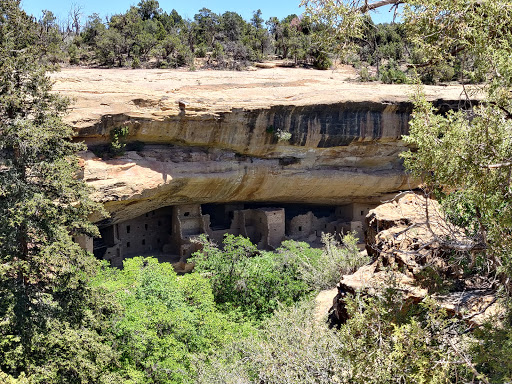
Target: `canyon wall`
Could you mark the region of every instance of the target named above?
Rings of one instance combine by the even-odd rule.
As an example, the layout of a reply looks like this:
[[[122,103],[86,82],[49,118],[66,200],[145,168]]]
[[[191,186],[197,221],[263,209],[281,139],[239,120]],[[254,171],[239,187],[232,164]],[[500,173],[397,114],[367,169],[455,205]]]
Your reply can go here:
[[[122,221],[161,207],[175,204],[226,202],[275,202],[331,204],[336,205],[357,201],[379,201],[387,194],[414,187],[405,174],[398,154],[406,149],[400,137],[406,133],[411,109],[410,103],[387,104],[371,102],[341,102],[340,103],[303,106],[273,106],[266,109],[235,109],[229,112],[206,114],[185,108],[177,114],[157,120],[126,115],[105,116],[95,125],[80,130],[80,138],[85,139],[91,149],[99,152],[108,150],[112,130],[122,126],[128,129],[126,154],[109,160],[102,160],[90,152],[84,154],[85,166],[84,179],[97,189],[97,196],[112,214],[112,221]],[[289,133],[289,139],[279,140],[283,132]]]
[[[349,81],[350,73],[277,68],[252,72],[128,70],[65,70],[54,75],[55,90],[74,99],[67,121],[77,130],[77,140],[85,141],[90,150],[82,154],[84,179],[95,189],[95,197],[111,213],[109,218],[94,217],[103,227],[128,221],[164,207],[192,204],[226,203],[297,204],[313,204],[338,207],[356,204],[374,206],[398,191],[416,187],[404,172],[399,153],[407,149],[401,138],[407,132],[412,106],[408,100],[411,89],[403,85],[363,84]],[[460,90],[456,87],[425,87],[424,92],[442,111],[458,107]],[[108,155],[114,132],[126,132],[120,139],[126,146],[125,154],[116,156]],[[354,217],[340,217],[334,219],[350,222]]]

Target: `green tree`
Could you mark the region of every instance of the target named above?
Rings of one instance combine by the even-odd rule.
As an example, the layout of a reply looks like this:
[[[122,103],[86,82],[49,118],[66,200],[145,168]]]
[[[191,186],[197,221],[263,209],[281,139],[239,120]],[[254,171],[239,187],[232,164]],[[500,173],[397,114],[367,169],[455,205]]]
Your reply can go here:
[[[260,319],[269,316],[278,308],[279,304],[290,305],[309,293],[319,289],[332,288],[338,282],[342,273],[350,273],[368,260],[359,256],[355,238],[350,235],[345,236],[342,245],[337,242],[332,235],[324,235],[324,249],[311,248],[308,244],[289,241],[284,242],[275,252],[261,251],[248,239],[241,236],[236,237],[228,234],[224,239],[222,249],[201,237],[203,249],[194,254],[195,270],[209,277],[216,302],[228,310],[236,309],[250,318]]]
[[[251,327],[238,325],[216,309],[210,284],[208,280],[195,272],[178,278],[170,263],[158,263],[157,259],[137,257],[125,260],[123,270],[106,268],[95,279],[96,283],[114,295],[122,308],[121,315],[114,320],[112,330],[115,336],[114,344],[121,353],[119,374],[124,378],[120,382],[125,382],[146,384],[153,383],[191,383],[194,375],[193,360],[249,332]]]
[[[468,239],[457,243],[451,239],[441,239],[444,248],[451,251],[455,262],[465,267],[466,273],[477,271],[489,277],[488,281],[504,288],[510,296],[512,289],[512,235],[512,140],[512,49],[512,5],[508,1],[418,0],[365,2],[351,2],[355,7],[328,0],[308,1],[313,17],[323,17],[323,10],[317,15],[313,7],[326,5],[325,11],[332,16],[343,15],[352,22],[356,35],[361,31],[362,14],[381,5],[405,3],[403,17],[405,31],[423,60],[415,67],[419,70],[453,64],[461,55],[471,59],[471,67],[464,67],[465,60],[461,60],[461,96],[460,110],[440,113],[424,97],[421,86],[413,93],[414,108],[409,134],[403,138],[412,148],[403,155],[406,168],[423,183],[428,194],[442,201],[450,219],[460,225],[464,225]],[[473,363],[468,359],[470,369],[487,373],[494,382],[510,381],[510,332],[512,321],[509,317],[490,323],[487,329],[497,329],[489,333],[475,332],[477,354],[473,356]],[[336,24],[349,40],[351,35],[345,21]],[[478,87],[468,86],[475,79],[483,80]]]
[[[97,229],[88,221],[88,217],[98,206],[89,199],[89,190],[79,178],[78,160],[74,154],[84,146],[71,142],[73,130],[61,121],[67,105],[66,100],[51,92],[51,81],[46,75],[46,68],[39,59],[40,55],[37,39],[37,25],[20,9],[18,0],[0,2],[0,370],[14,376],[25,374],[34,382],[97,382],[115,357],[103,335],[104,320],[111,312],[99,293],[89,287],[88,281],[96,269],[96,260],[73,241],[72,236],[97,234]]]
[[[52,63],[63,62],[65,57],[63,53],[64,42],[62,34],[60,32],[55,15],[50,11],[44,10],[41,18],[38,23],[37,33],[38,35],[38,41],[34,43],[40,46],[40,57]]]
[[[216,35],[218,32],[220,20],[218,15],[206,8],[201,8],[198,13],[194,15],[194,23],[195,21],[194,29],[195,39],[198,45],[202,44],[211,49],[214,45]]]
[[[83,30],[82,34],[82,38],[84,43],[89,45],[95,49],[98,36],[105,31],[106,27],[101,20],[101,19],[97,13],[95,13],[89,16],[85,26],[84,32]]]
[[[410,126],[410,135],[404,138],[415,150],[404,154],[406,167],[416,176],[421,178],[436,196],[462,200],[465,204],[459,204],[465,211],[458,214],[472,217],[477,231],[474,240],[463,246],[467,249],[466,258],[475,257],[475,252],[483,252],[489,264],[489,270],[503,272],[507,276],[512,276],[512,239],[509,229],[512,223],[511,189],[512,143],[509,138],[512,130],[512,61],[512,32],[509,27],[512,22],[512,7],[508,1],[482,1],[422,0],[363,2],[352,2],[353,6],[328,0],[305,1],[316,20],[329,17],[348,43],[352,37],[361,33],[363,27],[364,13],[381,5],[406,3],[403,14],[404,25],[406,33],[421,54],[424,61],[419,67],[451,64],[461,53],[473,59],[473,66],[464,70],[463,79],[481,78],[486,80],[479,88],[479,96],[466,85],[461,85],[461,92],[468,97],[461,105],[461,111],[440,116],[418,91],[414,99],[416,108]],[[471,102],[476,96],[481,100],[477,103]],[[314,6],[322,10],[316,13]],[[342,16],[346,16],[344,20],[336,19]]]
[[[126,41],[118,30],[114,28],[110,28],[102,31],[98,36],[96,40],[96,54],[100,63],[104,65],[113,65],[117,64],[120,68],[124,62],[125,43]]]
[[[279,303],[291,304],[310,290],[306,283],[300,279],[297,263],[294,263],[294,258],[289,258],[284,254],[274,254],[270,252],[259,252],[254,244],[248,239],[241,236],[236,237],[229,234],[224,237],[222,250],[202,236],[201,241],[204,248],[196,253],[193,260],[196,264],[195,270],[210,277],[215,301],[227,310],[237,310],[245,314],[249,318],[256,318],[260,319],[271,314],[278,307]]]
[[[141,0],[138,4],[138,10],[139,14],[144,21],[149,19],[158,18],[162,11],[157,0]]]
[[[225,37],[229,41],[234,42],[238,42],[241,40],[244,33],[246,29],[246,24],[242,17],[238,14],[234,12],[225,12],[221,17],[221,29]]]
[[[250,37],[250,45],[255,55],[254,60],[262,60],[271,48],[271,42],[269,34],[267,29],[263,27],[264,20],[261,16],[262,13],[260,9],[253,12],[253,16],[250,21],[251,26]]]
[[[165,30],[169,33],[176,33],[176,29],[178,29],[184,22],[183,18],[181,17],[175,9],[173,9],[169,15],[166,11],[158,15],[157,18],[162,24],[163,25]]]

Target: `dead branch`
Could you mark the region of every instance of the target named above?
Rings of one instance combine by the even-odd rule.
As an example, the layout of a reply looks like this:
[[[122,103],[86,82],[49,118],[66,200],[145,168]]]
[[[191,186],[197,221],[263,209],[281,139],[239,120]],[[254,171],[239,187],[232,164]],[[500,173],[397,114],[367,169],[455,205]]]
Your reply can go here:
[[[512,166],[512,162],[506,162],[504,163],[499,163],[495,164],[483,165],[479,166],[482,168],[495,169],[501,168],[508,167]]]
[[[448,339],[448,343],[449,343],[451,347],[458,356],[464,360],[466,364],[471,370],[477,378],[478,378],[483,382],[487,384],[490,384],[486,377],[480,374],[475,367],[469,360],[466,355],[462,354],[455,346],[452,341],[452,340]]]
[[[368,4],[367,0],[364,5],[357,10],[361,12],[361,13],[365,13],[383,6],[390,5],[392,5],[397,6],[405,1],[402,0],[382,0],[374,3]]]
[[[488,308],[489,308],[494,304],[496,303],[497,299],[497,297],[494,297],[492,301],[485,306],[482,310],[469,316],[465,316],[461,319],[466,320],[468,320],[473,318],[486,312]]]

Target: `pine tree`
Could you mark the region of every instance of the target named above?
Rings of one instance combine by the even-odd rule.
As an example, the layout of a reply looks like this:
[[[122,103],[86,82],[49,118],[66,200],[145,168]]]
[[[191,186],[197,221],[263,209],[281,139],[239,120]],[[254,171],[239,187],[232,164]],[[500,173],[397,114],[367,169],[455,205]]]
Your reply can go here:
[[[20,10],[20,0],[3,0],[0,4],[0,370],[15,377],[23,373],[37,382],[95,382],[103,366],[107,366],[112,357],[99,332],[103,318],[97,310],[106,310],[96,292],[89,287],[88,280],[97,266],[94,257],[83,250],[71,238],[79,234],[94,235],[97,229],[88,221],[88,216],[98,207],[89,197],[88,189],[78,176],[79,168],[76,152],[82,149],[84,145],[72,142],[73,130],[61,120],[68,104],[66,100],[51,91],[52,83],[46,74],[48,67],[41,56],[37,41],[35,21]]]

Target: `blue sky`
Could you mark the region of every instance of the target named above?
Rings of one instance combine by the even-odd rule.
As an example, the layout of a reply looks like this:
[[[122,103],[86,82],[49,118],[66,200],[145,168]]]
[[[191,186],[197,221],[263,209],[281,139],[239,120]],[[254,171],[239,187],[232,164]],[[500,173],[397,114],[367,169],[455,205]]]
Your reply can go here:
[[[266,20],[272,16],[283,18],[290,14],[301,14],[303,9],[299,8],[300,0],[187,0],[177,1],[165,0],[159,0],[160,7],[168,12],[175,8],[181,16],[191,18],[196,14],[198,10],[204,7],[211,9],[214,13],[222,13],[226,11],[233,11],[238,13],[243,16],[246,20],[250,19],[254,10],[261,9],[262,13],[262,17]],[[84,15],[87,16],[95,12],[99,14],[103,17],[114,14],[124,12],[132,5],[136,5],[140,0],[73,0],[69,1],[59,0],[22,0],[22,7],[26,12],[39,18],[43,9],[47,9],[51,11],[62,21],[66,20],[69,11],[74,3],[82,8]],[[376,23],[391,21],[392,17],[388,7],[381,9],[378,13],[373,13],[372,16]]]

